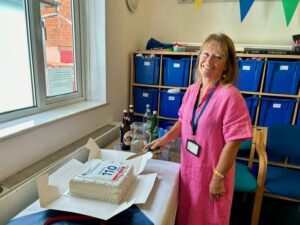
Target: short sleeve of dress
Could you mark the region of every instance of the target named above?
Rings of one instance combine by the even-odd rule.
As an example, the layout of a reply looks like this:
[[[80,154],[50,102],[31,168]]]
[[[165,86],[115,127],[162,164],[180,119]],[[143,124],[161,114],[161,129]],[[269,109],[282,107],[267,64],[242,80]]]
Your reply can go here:
[[[182,120],[186,104],[189,97],[191,93],[191,89],[194,87],[190,86],[185,93],[183,97],[181,105],[178,112],[178,119],[181,123],[182,121]]]
[[[234,140],[241,140],[241,141],[252,138],[252,128],[250,116],[244,99],[237,89],[233,88],[233,89],[230,94],[224,116],[223,121],[223,130],[224,138],[226,142]]]

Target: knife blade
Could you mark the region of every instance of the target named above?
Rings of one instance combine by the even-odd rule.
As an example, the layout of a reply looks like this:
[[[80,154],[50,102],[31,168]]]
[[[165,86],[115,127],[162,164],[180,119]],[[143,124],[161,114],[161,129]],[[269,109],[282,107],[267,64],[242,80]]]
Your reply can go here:
[[[126,158],[126,160],[130,160],[134,158],[138,157],[147,153],[148,152],[152,152],[153,154],[154,151],[159,149],[161,147],[158,147],[154,149],[153,150],[150,146],[147,150],[148,151],[142,152],[135,153],[135,154],[130,156]]]

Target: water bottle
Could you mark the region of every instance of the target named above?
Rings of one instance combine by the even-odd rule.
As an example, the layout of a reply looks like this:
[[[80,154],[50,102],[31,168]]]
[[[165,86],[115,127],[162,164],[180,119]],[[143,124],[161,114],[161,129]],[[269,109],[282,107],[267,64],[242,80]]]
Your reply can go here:
[[[153,111],[152,119],[151,124],[150,133],[151,131],[151,139],[150,141],[156,140],[158,137],[158,124],[157,111]]]
[[[146,107],[145,113],[143,117],[143,121],[145,129],[146,139],[147,142],[151,141],[150,140],[151,134],[151,130],[152,116],[150,106],[151,105],[147,104]]]

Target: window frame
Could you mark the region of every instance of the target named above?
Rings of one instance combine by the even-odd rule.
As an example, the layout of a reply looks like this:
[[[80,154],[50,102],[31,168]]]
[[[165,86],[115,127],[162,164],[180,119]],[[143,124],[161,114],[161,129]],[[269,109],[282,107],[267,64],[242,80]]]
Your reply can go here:
[[[44,60],[42,30],[40,26],[41,22],[40,9],[40,3],[45,3],[48,1],[42,0],[23,0],[27,30],[28,46],[29,51],[28,56],[30,59],[30,66],[33,88],[34,106],[16,110],[0,114],[0,123],[34,114],[55,108],[83,101],[85,100],[85,76],[82,70],[82,59],[81,57],[82,49],[81,25],[79,4],[79,0],[69,0],[72,2],[71,6],[72,13],[73,45],[74,69],[77,83],[77,92],[50,97],[46,97],[45,65]]]

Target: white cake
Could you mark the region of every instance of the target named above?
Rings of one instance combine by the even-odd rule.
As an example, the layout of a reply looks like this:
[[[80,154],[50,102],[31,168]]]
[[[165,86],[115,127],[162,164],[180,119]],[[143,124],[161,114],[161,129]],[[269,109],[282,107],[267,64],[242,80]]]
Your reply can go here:
[[[123,163],[100,160],[101,159],[96,159],[88,162],[86,167],[80,172],[80,174],[71,179],[69,183],[69,190],[72,195],[107,201],[115,203],[119,203],[122,199],[128,190],[135,179],[133,171],[133,166]]]

